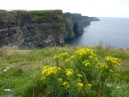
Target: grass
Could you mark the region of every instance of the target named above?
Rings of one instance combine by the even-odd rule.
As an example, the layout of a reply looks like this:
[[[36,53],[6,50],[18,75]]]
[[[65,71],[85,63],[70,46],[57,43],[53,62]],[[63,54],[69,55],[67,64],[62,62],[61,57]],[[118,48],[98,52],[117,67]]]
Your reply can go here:
[[[49,48],[30,50],[12,50],[0,49],[0,95],[1,95],[0,97],[5,97],[8,95],[13,95],[14,97],[21,96],[27,91],[27,88],[31,88],[33,91],[33,87],[35,83],[36,79],[38,79],[39,76],[40,78],[42,67],[47,64],[51,65],[54,64],[54,60],[51,58],[56,54],[58,54],[63,52],[67,52],[72,53],[79,48],[82,48],[80,47],[55,47],[57,48],[52,47],[54,48]],[[129,50],[117,49],[111,49],[113,48],[106,49],[94,47],[90,48],[94,50],[94,51],[102,61],[105,56],[111,56],[115,57],[120,58],[121,62],[121,67],[119,72],[121,76],[120,79],[121,80],[129,84],[129,77],[128,79],[129,71]],[[12,89],[9,92],[5,91],[5,89]],[[116,91],[113,92],[116,93]],[[120,97],[119,95],[118,97]]]

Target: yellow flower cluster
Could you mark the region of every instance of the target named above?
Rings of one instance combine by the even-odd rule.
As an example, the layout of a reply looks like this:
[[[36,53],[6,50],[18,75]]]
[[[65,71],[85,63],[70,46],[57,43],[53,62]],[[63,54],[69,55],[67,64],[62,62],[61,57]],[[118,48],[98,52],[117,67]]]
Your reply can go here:
[[[45,76],[48,76],[52,74],[55,74],[61,70],[61,68],[60,67],[52,66],[44,66],[42,70],[42,74]]]
[[[90,66],[90,62],[87,60],[83,61],[82,65],[83,63],[86,67],[89,66]]]
[[[94,58],[95,63],[96,62],[99,62],[99,59],[98,58]]]
[[[78,79],[79,78],[82,78],[84,76],[81,74],[77,74]]]
[[[83,83],[79,82],[77,83],[77,87],[82,88],[84,86]]]
[[[56,96],[56,93],[61,93],[61,94],[58,95],[62,95],[62,92],[66,92],[66,96],[80,96],[79,94],[83,93],[86,97],[86,95],[90,95],[91,91],[97,88],[101,88],[102,87],[98,87],[98,79],[95,77],[99,76],[100,86],[104,84],[107,79],[112,78],[115,73],[116,75],[116,71],[119,64],[119,59],[114,57],[109,56],[105,57],[105,60],[103,60],[103,57],[100,61],[99,57],[97,57],[91,49],[86,48],[82,48],[74,52],[74,54],[69,53],[65,52],[54,56],[55,62],[56,63],[53,67],[53,65],[45,66],[42,68],[42,80],[46,86],[45,90],[46,89],[47,89],[48,93],[55,89],[55,86],[57,86],[57,90],[63,90],[55,93]],[[73,91],[74,91],[78,92],[74,95],[69,95],[73,93]],[[50,87],[51,88],[46,88],[48,87]]]
[[[75,58],[77,57],[74,55],[71,56],[71,57],[65,60],[65,63],[67,63],[74,59]]]
[[[72,75],[73,75],[74,72],[73,69],[66,69],[65,72],[68,77]]]
[[[70,88],[70,86],[68,82],[63,82],[63,84],[62,84],[65,88],[66,89]]]
[[[75,52],[76,54],[81,56],[88,55],[93,55],[93,51],[90,49],[86,48],[82,48],[80,49]]]
[[[81,78],[83,78],[83,75],[81,74],[77,74],[77,78],[78,76],[77,81],[80,82],[81,82]]]
[[[70,55],[66,52],[64,53],[62,53],[58,55],[55,55],[53,58],[57,60],[61,59],[62,60],[66,58],[66,57]]]
[[[98,64],[100,68],[104,69],[108,69],[110,67],[105,63],[102,62]]]
[[[90,90],[92,88],[92,84],[87,84],[86,86],[88,87],[86,88]]]
[[[112,63],[110,64],[118,65],[119,67],[120,63],[120,60],[117,58],[109,56],[108,55],[105,59],[106,61]]]

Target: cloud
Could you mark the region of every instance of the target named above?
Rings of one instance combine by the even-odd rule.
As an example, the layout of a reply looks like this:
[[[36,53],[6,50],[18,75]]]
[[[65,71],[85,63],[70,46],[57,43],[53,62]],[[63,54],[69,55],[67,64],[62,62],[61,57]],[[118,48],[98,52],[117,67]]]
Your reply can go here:
[[[35,10],[39,10],[54,9],[61,9],[65,12],[82,13],[83,15],[94,16],[101,16],[124,17],[129,17],[129,1],[127,0],[1,0],[0,7],[0,9],[5,9],[9,10],[16,9]]]

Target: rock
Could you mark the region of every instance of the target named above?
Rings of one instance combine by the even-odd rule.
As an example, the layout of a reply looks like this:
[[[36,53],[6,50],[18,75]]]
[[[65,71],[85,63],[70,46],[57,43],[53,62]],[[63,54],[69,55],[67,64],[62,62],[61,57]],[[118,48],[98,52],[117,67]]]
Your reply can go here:
[[[89,17],[90,19],[90,21],[99,21],[101,20],[97,17]]]
[[[74,37],[78,35],[78,34],[82,34],[84,32],[83,27],[84,27],[90,24],[90,18],[87,16],[82,16],[81,14],[73,13],[75,14],[69,13],[64,13],[64,17],[66,28],[66,39],[76,38]]]
[[[22,49],[41,48],[48,46],[52,46],[56,45],[60,46],[65,44],[65,40],[67,39],[74,38],[76,35],[81,34],[84,32],[83,29],[83,27],[89,24],[90,24],[89,17],[85,16],[81,16],[81,14],[62,13],[62,10],[50,10],[32,11],[23,11],[16,10],[14,11],[1,11],[0,14],[0,47],[7,46],[13,46],[13,45],[17,46]]]
[[[12,90],[10,89],[4,89],[5,92],[12,92]]]

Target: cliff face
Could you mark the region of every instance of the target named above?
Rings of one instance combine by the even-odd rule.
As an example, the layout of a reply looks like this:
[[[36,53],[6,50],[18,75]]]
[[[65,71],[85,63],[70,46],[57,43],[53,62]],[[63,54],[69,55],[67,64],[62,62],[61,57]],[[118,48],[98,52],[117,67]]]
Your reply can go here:
[[[74,38],[76,35],[82,34],[84,32],[83,27],[84,27],[90,24],[90,21],[88,16],[81,16],[81,14],[74,14],[68,13],[64,13],[64,17],[66,28],[66,36],[67,34],[66,39]]]
[[[89,17],[90,21],[99,21],[101,20],[97,17]]]
[[[75,35],[83,33],[83,27],[87,25],[88,23],[88,17],[83,17],[79,14],[64,13],[64,15],[61,10],[47,10],[45,11],[9,11],[11,12],[4,11],[0,12],[0,47],[5,46],[11,46],[16,45],[21,48],[23,49],[32,48],[42,48],[42,47],[58,45],[62,45],[66,42],[64,42],[65,39],[74,38],[75,36]]]

